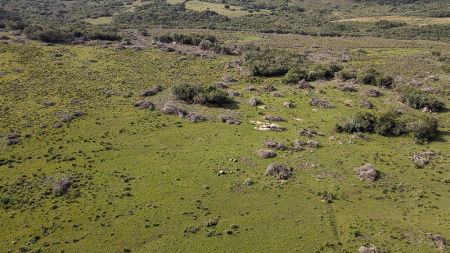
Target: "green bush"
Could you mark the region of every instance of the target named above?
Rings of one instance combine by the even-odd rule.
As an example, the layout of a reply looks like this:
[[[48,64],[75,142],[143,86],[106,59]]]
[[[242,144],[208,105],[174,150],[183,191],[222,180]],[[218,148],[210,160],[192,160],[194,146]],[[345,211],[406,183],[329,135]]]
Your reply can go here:
[[[172,92],[176,98],[184,101],[190,103],[200,104],[207,105],[220,106],[228,103],[229,101],[228,94],[222,90],[218,90],[215,86],[209,85],[204,86],[198,85],[194,85],[186,83],[181,83],[172,87]]]
[[[186,83],[182,83],[175,85],[172,87],[172,91],[174,95],[175,95],[177,99],[182,100],[188,102],[192,102],[194,97],[195,96],[197,92],[195,87],[193,85]]]
[[[356,79],[356,73],[351,72],[347,71],[339,71],[337,75],[340,79],[345,81],[348,80],[352,79]]]
[[[426,107],[432,111],[437,112],[444,108],[444,103],[440,101],[434,96],[424,91],[416,89],[416,88],[409,86],[407,86],[403,88],[401,92],[402,96],[402,101],[407,104],[411,107],[415,109],[421,109]]]
[[[376,77],[376,82],[379,87],[382,87],[391,88],[392,84],[393,84],[394,78],[392,76],[384,74],[385,75],[380,75]]]
[[[380,135],[387,136],[397,135],[400,134],[398,131],[397,127],[398,123],[397,121],[398,115],[396,112],[392,111],[385,111],[387,112],[382,112],[378,115],[374,128],[376,133]]]
[[[368,112],[363,112],[365,113],[359,113],[353,118],[349,118],[343,128],[344,131],[348,133],[359,132],[373,132],[374,130],[374,126],[376,122],[376,117]]]
[[[307,76],[306,80],[309,81],[315,81],[321,79],[326,79],[334,77],[334,72],[328,67],[324,65],[318,64],[311,68],[307,74]]]
[[[307,75],[306,71],[303,69],[299,67],[295,67],[297,68],[292,68],[287,72],[285,76],[282,80],[283,83],[288,84],[295,84],[304,79],[306,79]]]
[[[420,140],[429,140],[433,138],[439,133],[437,127],[438,129],[438,121],[435,119],[430,117],[424,116],[425,117],[418,118],[406,123],[406,130],[411,136]]]
[[[369,68],[358,75],[358,80],[364,84],[373,85],[375,85],[377,80],[376,79],[380,74],[379,72],[372,68]]]
[[[277,49],[254,47],[249,46],[244,54],[244,59],[247,66],[251,74],[255,76],[278,76],[286,74],[291,68],[294,68],[305,62],[306,62],[306,56],[293,52],[285,50]]]

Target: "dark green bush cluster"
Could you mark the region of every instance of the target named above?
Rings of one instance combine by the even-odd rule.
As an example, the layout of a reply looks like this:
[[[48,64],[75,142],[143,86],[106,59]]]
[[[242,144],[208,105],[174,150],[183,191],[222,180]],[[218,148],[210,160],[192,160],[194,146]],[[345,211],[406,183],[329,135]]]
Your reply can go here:
[[[384,87],[391,88],[392,85],[394,81],[394,79],[391,75],[383,74],[372,68],[367,69],[367,70],[360,72],[358,76],[358,80],[364,84],[373,85],[381,87]]]
[[[348,119],[344,126],[337,126],[337,129],[349,133],[359,132],[368,133],[376,133],[385,136],[396,136],[406,134],[408,134],[420,140],[426,140],[431,139],[438,134],[438,122],[436,119],[426,116],[421,117],[407,116],[402,116],[393,111],[386,111],[375,115],[367,112],[359,113],[354,117]]]
[[[218,42],[216,38],[212,35],[208,34],[203,35],[203,34],[192,33],[186,34],[171,33],[167,33],[167,34],[155,37],[155,39],[159,41],[164,43],[168,43],[175,42],[180,44],[191,45],[199,46],[202,50],[209,50],[213,51],[217,53],[228,54],[232,53],[229,47],[225,45]]]
[[[425,107],[434,112],[437,112],[444,108],[444,103],[440,101],[434,96],[424,91],[416,89],[416,88],[409,86],[407,86],[403,88],[401,92],[402,96],[402,102],[406,103],[411,107],[415,109],[420,109],[425,108]]]
[[[338,72],[338,77],[343,80],[345,81],[348,80],[352,79],[356,79],[357,77],[356,73],[344,70],[345,71],[342,71]]]
[[[295,67],[302,63],[306,62],[306,56],[301,54],[285,50],[280,49],[276,49],[255,47],[251,47],[248,51],[247,49],[244,54],[244,58],[245,62],[249,69],[252,75],[257,76],[278,76],[286,74],[290,69]]]
[[[229,98],[227,93],[223,91],[218,89],[212,85],[208,85],[204,86],[200,85],[185,83],[181,83],[173,86],[172,91],[176,98],[184,101],[190,103],[218,106],[224,105],[230,102]]]
[[[192,45],[198,46],[202,41],[206,41],[206,40],[212,43],[218,42],[217,41],[217,39],[212,35],[207,34],[203,35],[203,34],[192,33],[186,34],[172,33],[168,33],[160,36],[156,36],[155,39],[163,43],[167,43],[176,42],[181,44]]]
[[[312,66],[308,67],[302,66],[296,66],[289,69],[284,78],[282,82],[286,84],[292,84],[297,83],[302,80],[310,81],[314,81],[322,79],[326,79],[333,78],[336,72],[340,71],[343,67],[335,62],[330,64],[316,64]]]
[[[46,26],[32,25],[25,28],[23,32],[29,39],[38,40],[44,42],[58,43],[61,42],[68,42],[74,39],[74,38],[83,37],[88,40],[108,40],[115,41],[123,39],[118,33],[116,29],[105,27],[93,27],[89,26],[81,27],[62,27]]]

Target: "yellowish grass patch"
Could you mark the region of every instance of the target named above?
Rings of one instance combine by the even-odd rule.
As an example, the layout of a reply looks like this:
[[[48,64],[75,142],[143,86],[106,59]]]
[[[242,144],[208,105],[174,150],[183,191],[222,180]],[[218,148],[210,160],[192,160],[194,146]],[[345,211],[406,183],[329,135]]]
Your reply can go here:
[[[332,22],[346,22],[350,21],[359,22],[376,22],[382,20],[395,21],[404,22],[409,24],[420,25],[444,24],[450,24],[450,18],[436,18],[414,17],[409,17],[403,16],[394,15],[390,16],[384,16],[362,17],[352,18],[346,19],[342,19],[334,21]]]
[[[239,17],[244,16],[250,14],[248,11],[243,11],[241,7],[237,6],[231,6],[231,4],[229,9],[225,9],[225,5],[223,4],[218,4],[198,1],[194,0],[195,1],[190,1],[186,2],[186,9],[190,9],[196,11],[204,11],[208,10],[216,12],[221,15],[223,15],[231,18],[234,17]],[[262,10],[259,12],[253,12],[253,14],[268,14],[271,12],[267,10]]]

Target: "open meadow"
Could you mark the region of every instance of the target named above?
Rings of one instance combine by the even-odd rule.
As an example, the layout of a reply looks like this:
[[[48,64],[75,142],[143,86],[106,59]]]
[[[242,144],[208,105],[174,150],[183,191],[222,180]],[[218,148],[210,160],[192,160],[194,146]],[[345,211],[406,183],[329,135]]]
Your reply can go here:
[[[444,242],[450,238],[450,184],[449,43],[415,40],[404,41],[372,37],[317,37],[287,34],[266,34],[227,31],[147,29],[147,36],[137,35],[135,30],[126,42],[91,41],[81,44],[46,44],[3,32],[0,48],[0,201],[0,248],[2,252],[157,252],[357,252],[360,247],[377,248],[383,252],[448,252]],[[218,51],[230,46],[231,54],[218,53],[202,44],[195,45],[159,42],[174,34],[199,34],[214,36],[221,44],[213,44]],[[283,74],[273,75],[263,64],[267,59],[257,56],[261,51],[278,55],[273,67],[294,61],[299,70],[290,66]],[[372,131],[365,124],[371,116],[376,122]],[[416,106],[413,94],[426,102]],[[373,73],[373,82],[365,81]],[[297,80],[303,75],[306,81]]]

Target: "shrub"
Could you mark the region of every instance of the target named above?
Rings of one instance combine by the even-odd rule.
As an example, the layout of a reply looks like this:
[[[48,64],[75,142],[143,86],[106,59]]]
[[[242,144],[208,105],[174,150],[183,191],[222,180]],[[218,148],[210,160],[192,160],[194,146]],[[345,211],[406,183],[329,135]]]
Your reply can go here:
[[[376,133],[383,136],[389,136],[396,135],[395,131],[397,126],[397,122],[398,114],[395,112],[391,111],[387,111],[379,114],[376,121],[374,128]]]
[[[384,75],[377,76],[376,81],[378,86],[381,87],[391,88],[392,85],[394,81],[394,78],[392,76],[384,74]]]
[[[365,165],[354,169],[354,172],[361,181],[365,179],[372,182],[373,181],[375,181],[377,177],[377,173],[375,167],[374,167],[369,163],[365,164]]]
[[[403,88],[401,92],[402,96],[402,101],[406,103],[411,107],[415,109],[421,109],[426,107],[430,110],[436,112],[440,111],[444,106],[445,104],[432,95],[429,94],[424,91],[408,86]]]
[[[227,93],[221,90],[217,90],[216,86],[208,85],[204,86],[188,84],[189,83],[181,83],[172,87],[172,91],[176,98],[184,101],[190,103],[194,103],[208,105],[220,106],[225,104],[229,102],[228,95]]]
[[[298,67],[294,68],[291,68],[286,74],[282,81],[285,84],[293,84],[298,82],[307,78],[307,75],[306,70],[305,70]]]
[[[373,115],[367,112],[363,113],[359,113],[353,118],[349,118],[346,123],[343,129],[344,131],[348,133],[359,132],[373,132],[374,128],[374,124],[376,123],[376,117]]]
[[[249,100],[248,104],[252,106],[258,106],[256,105],[260,104],[260,100],[258,98],[254,97],[253,97]]]
[[[276,177],[278,179],[284,180],[288,179],[291,175],[292,171],[292,168],[287,168],[285,167],[281,164],[277,162],[270,164],[267,168],[265,172],[265,175],[268,175]]]
[[[258,156],[262,158],[272,158],[276,156],[276,153],[272,150],[258,150],[257,153]]]
[[[306,56],[290,51],[280,49],[262,48],[253,46],[246,51],[244,55],[244,59],[247,66],[251,74],[255,76],[277,76],[286,74],[290,69],[306,61]]]
[[[418,118],[410,121],[406,123],[406,131],[412,136],[420,140],[428,140],[433,138],[439,133],[437,127],[438,129],[438,121],[435,119],[430,117],[424,116],[425,117]]]
[[[222,115],[219,117],[221,121],[229,124],[237,124],[237,125],[241,123],[240,121],[231,116],[227,115]]]
[[[193,99],[197,92],[196,91],[196,87],[193,86],[193,85],[186,83],[179,83],[181,84],[174,85],[172,89],[173,94],[177,97],[176,98],[184,101],[189,102],[193,101]]]
[[[313,106],[317,106],[321,108],[331,108],[333,107],[332,104],[331,104],[324,100],[321,100],[317,98],[314,97],[310,99],[309,104]]]
[[[337,76],[339,76],[337,77],[344,81],[352,79],[356,79],[357,78],[356,73],[355,73],[348,71],[340,71]]]
[[[191,112],[185,117],[192,122],[196,123],[198,122],[205,121],[205,118],[199,113],[195,112]]]
[[[271,121],[285,121],[285,119],[278,115],[267,115],[263,117],[265,118],[264,119]]]
[[[329,64],[328,68],[329,68],[331,72],[335,73],[340,71],[343,70],[343,66],[335,62],[334,62],[330,64]]]
[[[325,65],[318,64],[308,71],[306,79],[308,81],[315,81],[321,79],[326,79],[334,77],[334,72],[325,66]]]
[[[376,79],[380,74],[379,72],[372,68],[370,68],[360,73],[358,76],[359,81],[363,83],[364,84],[375,85],[376,83]]]

